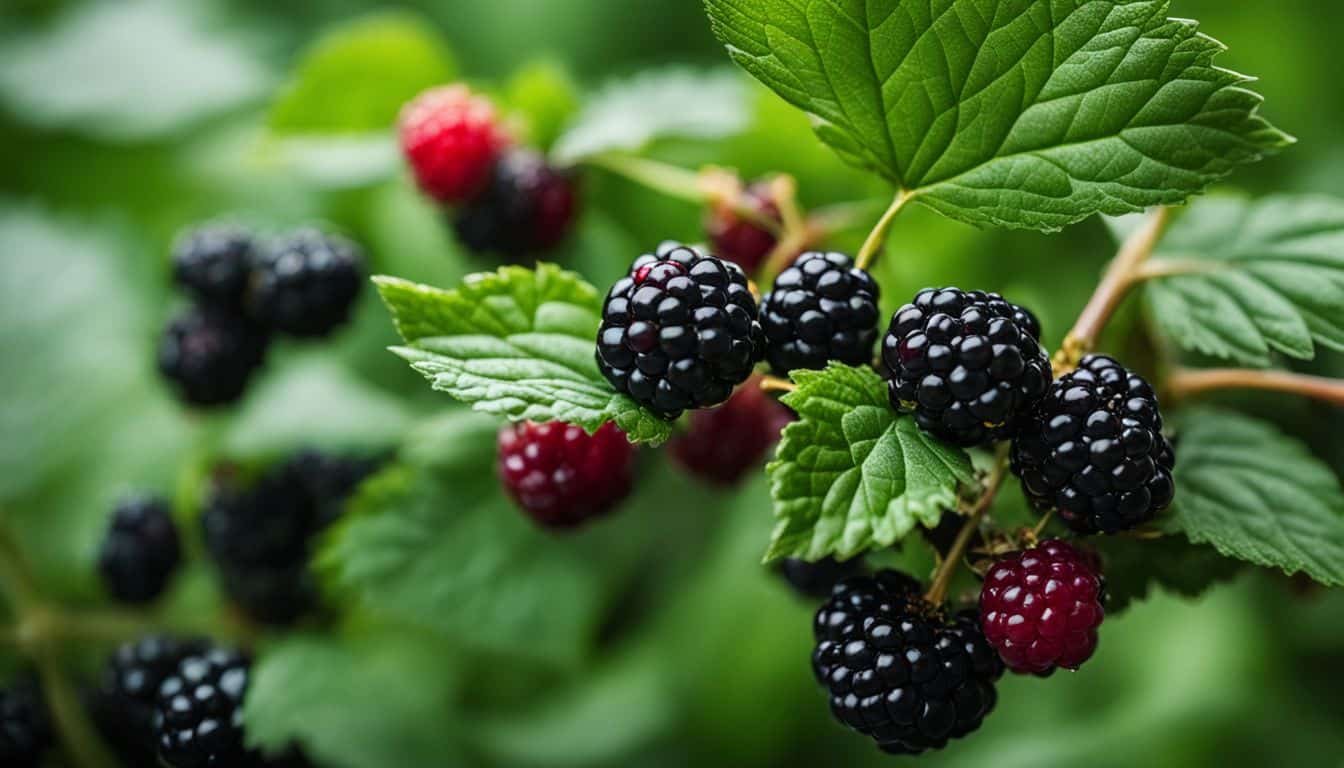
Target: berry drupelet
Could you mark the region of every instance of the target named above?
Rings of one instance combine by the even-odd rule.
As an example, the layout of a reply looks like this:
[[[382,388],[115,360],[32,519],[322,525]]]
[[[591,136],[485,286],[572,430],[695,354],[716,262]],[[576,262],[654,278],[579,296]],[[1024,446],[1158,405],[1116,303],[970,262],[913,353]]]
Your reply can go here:
[[[192,405],[206,407],[231,403],[240,397],[253,373],[262,364],[269,341],[268,335],[252,322],[238,315],[204,306],[188,307],[165,327],[158,351],[158,367],[162,375],[172,384],[182,400]]]
[[[978,618],[971,612],[949,618],[921,597],[918,583],[904,574],[884,570],[871,577],[853,578],[840,583],[815,616],[814,630],[817,643],[812,659],[817,679],[829,690],[832,712],[842,723],[873,738],[884,751],[896,754],[915,754],[944,747],[949,739],[961,737],[977,729],[996,703],[995,684],[1004,667],[981,633]]]
[[[487,184],[496,161],[510,140],[500,124],[493,105],[485,98],[475,95],[463,84],[434,88],[423,93],[404,107],[399,122],[401,147],[420,187],[427,195],[443,203],[456,204],[469,200],[482,191]]]
[[[597,339],[597,360],[600,370],[618,391],[628,394],[636,401],[671,420],[686,409],[709,407],[726,401],[735,386],[746,380],[763,353],[764,337],[758,318],[758,308],[741,267],[687,247],[665,245],[655,254],[644,254],[634,262],[628,275],[615,283],[607,295]]]
[[[182,659],[205,651],[205,645],[202,641],[184,640],[162,635],[149,635],[119,646],[106,662],[93,697],[92,713],[101,732],[127,764],[139,766],[154,765],[157,746],[153,725],[154,712],[159,688],[164,679],[175,673]]]
[[[20,679],[7,688],[0,688],[0,764],[8,768],[39,768],[47,751],[53,744],[54,738],[44,699],[35,681]]]
[[[606,423],[590,436],[577,426],[558,422],[540,423],[524,422],[505,426],[498,435],[498,467],[505,489],[513,500],[537,523],[548,528],[571,528],[611,511],[631,491],[636,449],[613,423]]]
[[[173,249],[172,262],[174,281],[199,301],[224,309],[236,311],[240,308],[250,279],[251,264],[256,243],[251,233],[241,227],[227,224],[208,224],[189,231],[179,237]]]
[[[997,560],[986,574],[980,598],[980,615],[985,637],[1013,672],[1048,675],[1058,667],[1076,669],[1094,654],[1098,641],[1097,630],[1104,617],[1103,599],[1104,583],[1094,560],[1062,540],[1048,540],[1028,550],[1013,553]]]
[[[796,369],[822,369],[832,360],[855,366],[871,364],[877,331],[879,287],[867,272],[855,266],[851,258],[841,253],[808,252],[803,254],[775,279],[772,290],[761,302],[761,320],[767,342],[766,358],[775,372],[782,375]]]
[[[1034,333],[1039,327],[1030,314],[1006,301],[997,294],[946,288],[924,290],[894,314],[883,343],[882,360],[889,374],[890,400],[898,410],[913,410],[919,427],[949,442],[967,447],[1010,437],[1020,417],[1044,395],[1052,377],[1049,359]]]
[[[150,497],[133,497],[124,500],[115,507],[109,528],[101,546],[99,556],[99,569],[105,588],[112,597],[124,603],[143,604],[156,599],[163,591],[181,559],[181,549],[178,532],[167,503],[162,499]]]
[[[1079,533],[1114,533],[1131,529],[1149,520],[1170,504],[1174,495],[1173,470],[1175,458],[1171,445],[1161,433],[1162,419],[1154,391],[1145,380],[1105,355],[1085,356],[1076,370],[1060,377],[1028,417],[1012,446],[1011,465],[1032,505],[1041,510],[1055,509],[1062,520]]]
[[[728,200],[719,200],[712,205],[705,220],[705,230],[713,252],[725,259],[736,263],[748,274],[754,273],[774,249],[778,240],[776,232],[782,224],[781,214],[767,182],[758,182],[748,186],[735,202],[748,207],[759,219],[746,216]],[[775,230],[764,226],[761,221],[774,223]]]
[[[453,220],[459,240],[472,252],[501,254],[514,260],[553,248],[569,233],[577,212],[578,199],[572,174],[549,165],[541,154],[528,149],[510,149],[504,154],[495,165],[483,190],[457,210]]]
[[[346,321],[362,285],[363,260],[359,248],[348,240],[309,227],[275,238],[259,250],[254,261],[252,284],[249,296],[249,310],[256,320],[272,330],[299,337],[323,337]]]
[[[749,471],[759,466],[771,446],[779,439],[782,429],[793,419],[792,412],[761,389],[757,379],[753,378],[740,386],[728,400],[719,406],[691,412],[687,430],[671,439],[669,447],[673,459],[689,473],[710,484],[721,486],[733,486]]]

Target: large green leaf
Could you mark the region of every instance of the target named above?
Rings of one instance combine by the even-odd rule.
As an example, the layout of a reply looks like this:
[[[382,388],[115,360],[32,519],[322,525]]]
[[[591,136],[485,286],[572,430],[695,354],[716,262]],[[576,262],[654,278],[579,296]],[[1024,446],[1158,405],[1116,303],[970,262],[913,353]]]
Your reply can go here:
[[[1244,87],[1249,78],[1211,64],[1222,44],[1198,33],[1195,22],[1168,19],[1165,0],[705,0],[714,29],[737,62],[787,100],[819,118],[819,135],[847,158],[872,167],[924,203],[965,222],[1053,230],[1097,212],[1116,214],[1182,201],[1242,164],[1253,162],[1292,140],[1256,114],[1262,98]]]
[[[1311,359],[1318,344],[1334,350],[1344,350],[1344,200],[1313,196],[1277,196],[1254,202],[1235,198],[1212,198],[1196,202],[1173,226],[1156,249],[1154,267],[1169,268],[1174,273],[1148,283],[1147,294],[1153,316],[1165,336],[1187,349],[1252,365],[1269,365],[1272,351],[1301,359]]]
[[[1209,543],[1222,554],[1264,566],[1277,567],[1290,574],[1301,572],[1326,585],[1344,584],[1344,492],[1332,470],[1310,454],[1304,446],[1268,424],[1233,412],[1207,409],[1185,415],[1175,475],[1177,494],[1168,528],[1185,533],[1193,543]]]
[[[796,371],[792,374],[799,387],[782,399],[801,417],[786,427],[775,458],[768,467],[777,522],[766,558],[797,557],[814,560],[831,554],[847,559],[871,548],[889,546],[902,538],[918,524],[935,527],[945,510],[956,507],[958,487],[976,480],[967,453],[942,443],[917,428],[912,417],[897,414],[889,405],[886,384],[873,370],[833,364],[824,371]]]
[[[509,265],[491,273],[470,274],[456,290],[443,290],[382,276],[374,279],[407,345],[393,350],[431,381],[433,387],[486,412],[504,415],[514,420],[563,421],[580,425],[590,432],[612,420],[634,441],[662,442],[671,433],[669,423],[613,389],[596,367],[595,341],[600,319],[600,297],[596,290],[577,275],[543,263],[534,270]]]

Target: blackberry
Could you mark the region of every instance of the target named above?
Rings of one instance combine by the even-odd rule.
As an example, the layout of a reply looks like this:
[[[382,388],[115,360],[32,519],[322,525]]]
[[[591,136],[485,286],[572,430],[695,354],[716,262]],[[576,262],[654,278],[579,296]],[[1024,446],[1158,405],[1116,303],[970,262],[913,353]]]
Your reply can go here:
[[[795,591],[802,595],[820,598],[829,596],[837,584],[846,579],[864,574],[865,570],[863,559],[858,557],[844,562],[829,556],[814,562],[793,558],[786,558],[780,562],[779,572]]]
[[[883,343],[882,360],[890,376],[889,389],[893,408],[913,411],[919,427],[949,442],[966,447],[1011,437],[1021,416],[1044,395],[1052,377],[1049,359],[1035,334],[1040,329],[1030,314],[993,293],[946,288],[924,290],[894,314]]]
[[[792,412],[764,392],[754,377],[745,383],[726,401],[715,407],[690,413],[688,429],[671,440],[668,446],[673,459],[689,473],[712,485],[729,486],[736,484],[746,472],[760,466],[771,445],[777,441],[783,428],[792,418]]]
[[[950,618],[921,598],[918,582],[899,572],[883,571],[871,577],[854,578],[841,582],[816,614],[814,628],[817,643],[813,656],[814,673],[830,694],[831,711],[842,723],[875,739],[882,750],[897,754],[915,754],[944,747],[949,739],[961,737],[977,729],[996,703],[995,681],[1001,676],[1004,666],[985,639],[974,612],[964,612]]]
[[[764,350],[764,338],[755,301],[741,267],[684,246],[664,245],[656,254],[646,254],[635,260],[628,275],[615,283],[607,295],[597,341],[597,359],[600,370],[618,391],[629,394],[634,400],[671,420],[685,409],[710,407],[728,399],[734,387],[747,379]]]
[[[178,532],[167,503],[161,499],[149,497],[134,497],[122,501],[115,509],[109,529],[100,548],[99,568],[105,588],[116,599],[124,603],[141,604],[150,602],[162,593],[181,559],[181,550]]]
[[[434,88],[422,93],[404,107],[399,122],[400,144],[420,187],[429,196],[441,202],[455,204],[467,201],[481,192],[488,182],[492,167],[509,141],[492,104],[485,98],[475,95],[463,84]]]
[[[220,648],[211,648],[201,653],[185,657],[173,672],[163,679],[158,691],[153,721],[159,759],[170,768],[221,768],[256,764],[258,758],[244,747],[242,704],[249,681],[250,661],[240,653]]]
[[[163,680],[174,673],[184,658],[205,651],[203,641],[185,640],[163,635],[149,635],[120,646],[105,663],[97,688],[94,692],[92,709],[95,721],[104,737],[128,765],[143,766],[155,765],[156,746],[153,720],[158,691]]]
[[[326,335],[347,320],[362,284],[362,255],[357,245],[342,237],[326,234],[314,228],[305,228],[276,238],[259,250],[255,262],[249,308],[255,318],[270,329],[298,337],[316,337]]]
[[[248,286],[255,242],[251,233],[241,227],[224,224],[210,224],[188,231],[179,237],[173,248],[172,261],[174,280],[200,302],[215,305],[223,309],[236,310],[241,306],[245,292]]]
[[[341,515],[346,499],[352,495],[362,481],[374,473],[381,463],[375,459],[350,456],[338,456],[311,449],[306,449],[297,453],[286,462],[282,470],[306,495],[315,512],[313,524],[316,529],[320,529],[333,522]]]
[[[158,367],[162,375],[173,384],[181,399],[195,406],[216,406],[233,402],[241,396],[254,371],[262,364],[269,341],[267,334],[251,322],[237,315],[203,306],[194,306],[188,308],[172,320],[165,329],[158,350]]]
[[[1103,619],[1103,580],[1094,561],[1065,542],[1051,539],[1025,551],[1016,552],[998,559],[986,574],[980,598],[982,628],[988,641],[1012,671],[1045,676],[1059,667],[1075,670],[1094,653],[1098,641],[1097,630]]]
[[[1079,533],[1113,533],[1137,527],[1170,505],[1175,489],[1172,474],[1176,456],[1162,432],[1162,419],[1154,391],[1146,381],[1106,355],[1085,356],[1076,370],[1054,381],[1044,399],[1033,409],[1012,446],[1011,465],[1032,505],[1041,510],[1055,509],[1062,520]]]
[[[43,697],[35,682],[27,679],[15,681],[8,689],[0,689],[0,764],[8,768],[38,768],[42,763],[44,755],[53,744],[54,737]]]
[[[551,528],[569,528],[608,512],[629,494],[632,486],[636,449],[613,423],[608,422],[590,436],[577,426],[558,422],[540,423],[525,422],[504,426],[498,436],[499,470],[505,489],[512,499],[539,524]]]
[[[855,266],[849,256],[839,253],[808,252],[802,255],[776,278],[771,292],[764,297],[761,306],[761,320],[767,342],[766,357],[772,369],[783,376],[794,369],[823,369],[830,359],[855,366],[871,364],[877,331],[879,287],[867,272]]]
[[[485,190],[458,209],[454,217],[454,226],[459,239],[471,251],[479,253],[496,253],[514,259],[553,248],[567,236],[575,217],[578,202],[572,175],[549,165],[540,153],[525,149],[510,149],[498,160]]]
[[[745,216],[729,201],[721,200],[712,205],[705,222],[706,234],[714,253],[739,265],[748,274],[754,273],[774,249],[778,241],[775,231],[764,226],[758,221]],[[778,227],[783,225],[781,215],[767,182],[758,182],[748,186],[736,202],[747,206],[762,220],[772,222]]]

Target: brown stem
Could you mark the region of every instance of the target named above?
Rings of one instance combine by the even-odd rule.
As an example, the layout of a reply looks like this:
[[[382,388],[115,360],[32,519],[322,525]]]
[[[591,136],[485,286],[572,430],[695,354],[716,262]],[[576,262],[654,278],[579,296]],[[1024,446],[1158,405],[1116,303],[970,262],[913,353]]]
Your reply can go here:
[[[1189,370],[1179,369],[1169,376],[1165,383],[1166,394],[1173,400],[1181,400],[1222,389],[1254,389],[1301,395],[1335,405],[1344,407],[1344,380],[1278,371],[1227,368],[1223,369]]]
[[[925,600],[936,607],[944,602],[952,579],[984,515],[991,506],[1006,476],[1008,464],[1006,450],[1000,449],[983,491],[970,510],[968,518],[959,531],[956,538],[940,563],[928,590],[925,595]]]

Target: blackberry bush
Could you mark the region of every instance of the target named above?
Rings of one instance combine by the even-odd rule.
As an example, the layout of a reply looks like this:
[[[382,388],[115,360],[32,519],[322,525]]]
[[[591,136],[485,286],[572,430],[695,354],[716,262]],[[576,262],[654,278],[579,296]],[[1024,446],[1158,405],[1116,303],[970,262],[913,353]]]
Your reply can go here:
[[[822,369],[832,360],[856,366],[871,363],[877,332],[879,288],[868,272],[856,267],[848,256],[838,253],[807,252],[803,254],[776,278],[771,291],[761,302],[761,320],[766,338],[766,357],[772,369],[781,374],[797,369]]]
[[[105,588],[116,599],[124,603],[142,604],[152,601],[162,593],[181,560],[181,547],[177,529],[167,503],[159,498],[136,496],[124,500],[116,506],[99,554],[99,568]]]

